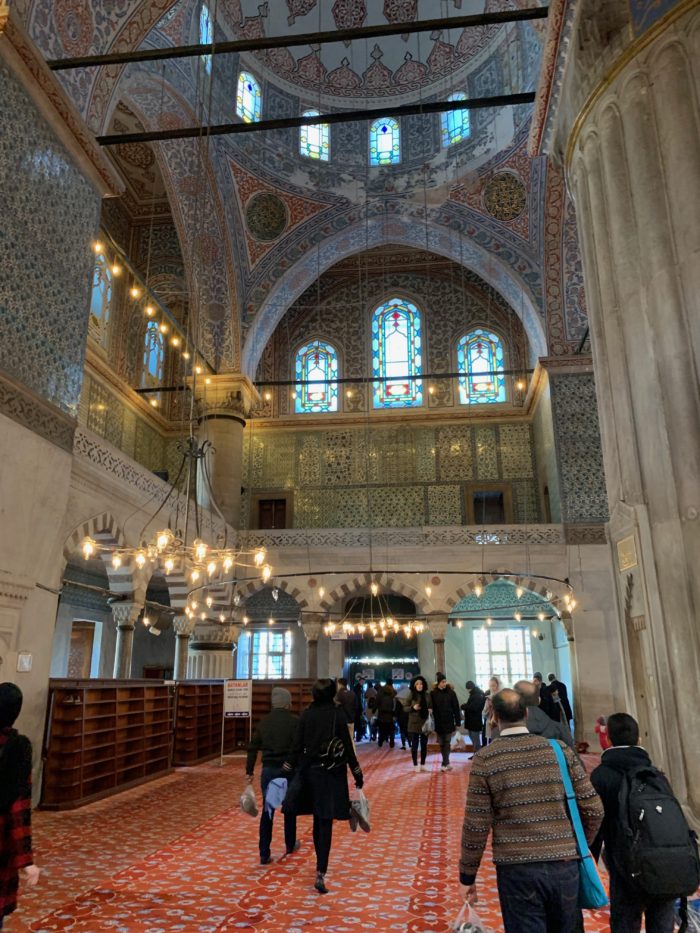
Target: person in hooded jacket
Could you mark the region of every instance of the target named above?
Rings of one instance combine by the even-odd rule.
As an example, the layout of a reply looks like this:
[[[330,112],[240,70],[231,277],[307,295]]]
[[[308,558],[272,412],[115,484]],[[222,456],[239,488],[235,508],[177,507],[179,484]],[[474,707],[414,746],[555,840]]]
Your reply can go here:
[[[425,764],[427,753],[428,736],[422,731],[429,714],[429,693],[427,681],[422,675],[417,675],[411,682],[410,686],[411,694],[411,702],[408,713],[407,732],[411,750],[414,773],[425,771]],[[418,749],[420,745],[420,766],[418,762]]]
[[[444,673],[438,672],[436,676],[436,684],[430,695],[435,723],[435,729],[438,736],[442,758],[441,771],[446,772],[452,770],[449,759],[450,753],[451,738],[461,723],[461,713],[458,699],[454,690],[447,680]]]
[[[483,711],[486,701],[485,693],[471,680],[466,682],[466,689],[470,692],[467,702],[461,706],[464,717],[464,725],[469,735],[475,754],[482,746]]]
[[[33,862],[31,828],[31,784],[32,750],[29,740],[12,728],[20,712],[23,698],[21,690],[14,684],[3,682],[0,686],[0,929],[4,918],[16,909],[19,877],[21,871],[27,884],[34,886],[39,878],[40,870]]]
[[[292,748],[283,766],[283,772],[289,774],[297,768],[299,781],[304,784],[309,810],[299,809],[297,813],[309,812],[313,813],[313,839],[317,862],[315,888],[321,894],[329,893],[325,881],[332,840],[333,820],[348,820],[350,816],[350,805],[347,776],[347,767],[349,766],[357,788],[363,787],[363,776],[342,709],[335,705],[336,683],[329,678],[317,680],[312,689],[313,702],[300,716]],[[324,765],[324,754],[331,739],[340,739],[344,749],[344,761],[329,771]]]
[[[388,741],[391,748],[395,746],[395,725],[394,725],[396,713],[396,692],[390,680],[380,689],[377,700],[378,740],[378,746],[381,747],[384,742]]]

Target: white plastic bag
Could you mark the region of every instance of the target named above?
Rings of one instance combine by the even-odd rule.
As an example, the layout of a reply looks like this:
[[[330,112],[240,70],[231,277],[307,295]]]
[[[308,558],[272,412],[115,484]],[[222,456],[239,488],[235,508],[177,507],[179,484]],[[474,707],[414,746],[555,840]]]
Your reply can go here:
[[[362,790],[358,790],[356,795],[351,801],[351,830],[355,832],[356,826],[352,826],[356,822],[364,832],[369,833],[371,829],[370,820],[370,810],[369,803]]]
[[[258,812],[257,803],[254,790],[252,784],[247,784],[245,789],[240,798],[240,806],[243,812],[253,817],[258,817]]]
[[[482,921],[474,908],[465,902],[457,915],[450,928],[453,933],[492,933],[491,929],[486,926]]]
[[[428,717],[423,724],[422,729],[423,734],[429,735],[435,732],[435,723],[433,715],[432,710],[428,713]]]
[[[464,737],[461,733],[455,732],[452,736],[450,742],[451,751],[460,752],[466,752],[467,749]]]

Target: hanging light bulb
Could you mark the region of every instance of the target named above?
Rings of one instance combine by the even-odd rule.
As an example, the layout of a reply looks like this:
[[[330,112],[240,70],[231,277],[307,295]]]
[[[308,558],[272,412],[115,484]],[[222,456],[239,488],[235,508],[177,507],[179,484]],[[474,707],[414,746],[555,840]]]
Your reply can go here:
[[[255,553],[254,558],[254,562],[257,567],[261,567],[265,560],[266,552],[264,548],[259,548]]]
[[[145,314],[149,317],[153,317],[155,313],[155,308],[152,304],[147,304],[144,308],[144,310]]]
[[[200,365],[196,365],[195,367],[195,371],[198,375],[202,373],[203,371],[202,366]]]
[[[122,271],[122,267],[121,267],[120,263],[114,262],[110,268],[113,275],[118,276],[120,275]]]
[[[81,545],[81,549],[83,554],[84,559],[87,560],[95,554],[96,550],[96,543],[91,537],[86,537],[83,541]]]
[[[569,605],[569,611],[573,611],[577,605],[577,601],[575,599],[571,599]]]
[[[276,587],[272,589],[271,594],[274,601],[277,602],[279,598],[279,589]]]
[[[132,286],[129,292],[132,298],[137,299],[139,298],[141,294],[141,289],[137,286]]]
[[[198,608],[198,602],[195,600],[193,600],[191,604],[192,609],[195,610]]]
[[[172,346],[177,347],[179,346],[181,342],[180,338],[176,335],[175,335],[171,338],[170,342]]]
[[[217,568],[217,562],[212,560],[207,565],[207,572],[209,576],[213,576],[216,572]]]
[[[156,540],[156,545],[159,550],[164,550],[171,542],[173,537],[172,533],[169,529],[165,529],[158,533]]]
[[[379,585],[375,582],[373,582],[370,587],[371,594],[374,598],[378,595],[379,591]]]
[[[242,621],[244,626],[247,626],[249,622],[249,617],[248,619],[247,615],[244,615]]]
[[[232,569],[234,562],[234,560],[231,554],[227,553],[224,557],[222,563],[222,567],[224,572],[228,573]]]
[[[363,623],[359,623],[357,627],[358,631],[359,634],[364,635],[364,634],[366,630],[366,625]]]
[[[462,629],[463,627],[463,622],[460,618],[460,620],[457,620],[456,624],[457,628]]]
[[[521,586],[517,586],[519,587],[516,587],[516,596],[519,600],[523,595],[524,593],[524,589]]]
[[[213,599],[211,596],[207,596],[205,600],[207,607],[211,608],[213,604]]]
[[[184,350],[182,353],[182,358],[188,361],[191,357],[190,351]]]
[[[200,577],[200,573],[198,569],[194,568],[191,572],[190,577],[192,583],[194,584],[198,581]]]
[[[225,617],[224,613],[221,613],[219,616],[219,621],[223,624],[225,621]]]
[[[193,543],[195,557],[197,561],[202,562],[206,559],[208,549],[206,543],[200,539],[196,539]]]
[[[113,569],[118,570],[122,565],[122,558],[120,554],[115,552],[112,556],[111,562]]]
[[[536,638],[539,636],[539,632],[537,629],[533,629],[532,634],[533,637]]]
[[[538,618],[540,622],[544,622],[544,621],[546,617],[544,612],[539,612],[538,614]]]
[[[235,592],[233,598],[233,605],[236,607],[240,606],[241,596],[239,592]]]
[[[318,595],[319,599],[323,599],[325,595],[325,588],[321,585],[318,590]]]
[[[432,594],[432,588],[430,585],[426,585],[425,588],[425,592],[427,597],[430,598]]]
[[[519,612],[515,612],[514,615],[514,619],[518,622],[520,622],[522,619],[522,614]]]
[[[143,550],[139,550],[135,557],[135,562],[138,568],[142,570],[145,565],[147,560],[147,555]]]
[[[486,624],[489,626],[493,625],[492,624],[492,620],[490,617],[486,619]]]
[[[265,564],[262,570],[262,579],[264,583],[268,582],[272,574],[272,570],[269,564]]]
[[[193,614],[193,613],[190,607],[189,606],[185,608],[185,614],[188,618],[192,618]]]
[[[93,242],[92,247],[94,252],[98,255],[104,252],[104,244],[98,240]]]
[[[483,592],[483,589],[480,583],[477,583],[474,587],[474,591],[473,589],[474,595],[478,598],[480,598]]]
[[[524,391],[526,384],[524,380],[523,379],[519,379],[516,383],[516,387],[518,391]]]
[[[200,614],[200,618],[203,622],[206,619],[207,615],[205,611],[202,611]]]
[[[272,616],[268,618],[268,624],[270,625],[274,625],[275,621],[273,617]]]
[[[148,627],[151,625],[151,621],[148,615],[144,613],[142,620],[144,626]]]
[[[173,558],[167,558],[164,562],[164,569],[166,574],[169,575],[174,571],[175,563]]]

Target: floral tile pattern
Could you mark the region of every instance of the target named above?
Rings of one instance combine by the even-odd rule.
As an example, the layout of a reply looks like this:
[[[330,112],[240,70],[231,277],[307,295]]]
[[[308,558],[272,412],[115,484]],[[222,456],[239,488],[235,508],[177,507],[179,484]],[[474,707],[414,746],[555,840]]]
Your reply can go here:
[[[328,877],[330,895],[321,899],[313,889],[314,863],[310,817],[299,818],[300,851],[284,858],[281,826],[273,832],[273,865],[258,865],[257,838],[258,822],[241,813],[235,803],[244,781],[244,757],[191,768],[74,812],[34,814],[37,861],[45,868],[39,888],[22,892],[20,908],[7,926],[15,933],[118,931],[122,933],[216,933],[242,930],[281,933],[324,930],[342,933],[371,929],[409,933],[446,933],[459,907],[458,863],[462,813],[470,767],[464,755],[453,755],[454,772],[440,773],[438,755],[430,753],[427,774],[413,775],[408,752],[359,745],[359,754],[366,778],[366,790],[372,809],[372,832],[352,834],[345,825],[336,823]],[[487,852],[480,874],[480,913],[495,933],[502,933],[493,865]],[[586,912],[586,933],[608,931],[607,911]],[[392,853],[380,871],[375,871],[380,853]]]

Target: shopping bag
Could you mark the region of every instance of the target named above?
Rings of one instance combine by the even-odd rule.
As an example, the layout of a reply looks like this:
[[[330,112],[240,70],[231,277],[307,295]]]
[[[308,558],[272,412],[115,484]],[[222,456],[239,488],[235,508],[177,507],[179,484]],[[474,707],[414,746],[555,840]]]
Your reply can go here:
[[[257,817],[258,811],[256,799],[252,784],[248,784],[240,797],[240,807],[243,812],[253,817]]]
[[[280,809],[285,799],[288,787],[288,782],[286,778],[274,778],[268,785],[265,797],[265,811],[271,817],[275,809]]]
[[[369,834],[371,828],[370,823],[370,810],[369,803],[362,790],[357,790],[357,796],[351,800],[351,830],[352,828],[352,814],[354,814],[361,829]]]
[[[427,718],[422,727],[423,734],[429,735],[435,731],[435,723],[432,711],[430,711]]]
[[[474,908],[465,901],[457,916],[449,929],[454,933],[493,933],[482,921]]]

